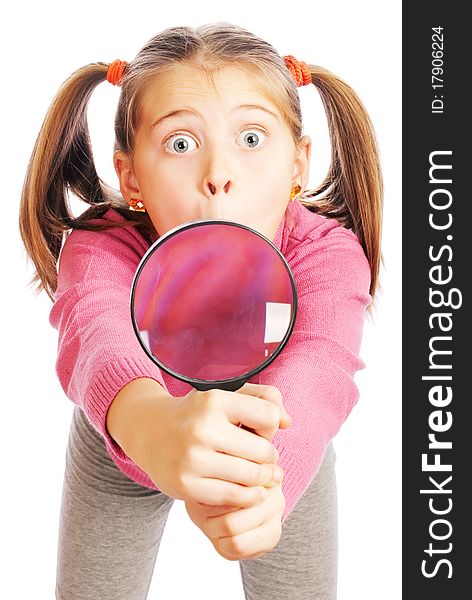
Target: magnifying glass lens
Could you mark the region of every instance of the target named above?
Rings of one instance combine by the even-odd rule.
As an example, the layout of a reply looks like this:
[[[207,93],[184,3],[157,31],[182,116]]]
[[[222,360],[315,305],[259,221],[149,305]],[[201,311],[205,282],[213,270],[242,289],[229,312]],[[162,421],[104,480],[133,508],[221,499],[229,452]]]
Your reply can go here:
[[[231,222],[201,221],[173,230],[158,240],[144,256],[133,283],[132,302],[133,323],[141,343],[148,354],[157,364],[176,377],[194,384],[199,381],[216,383],[228,380],[248,378],[265,366],[286,341],[293,326],[296,309],[296,290],[289,267],[280,252],[268,239],[251,229]]]

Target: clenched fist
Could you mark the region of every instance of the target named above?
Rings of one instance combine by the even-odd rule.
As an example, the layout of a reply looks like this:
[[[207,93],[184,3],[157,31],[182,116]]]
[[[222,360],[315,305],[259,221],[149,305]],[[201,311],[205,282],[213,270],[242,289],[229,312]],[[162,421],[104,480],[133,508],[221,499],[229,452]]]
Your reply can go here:
[[[285,504],[281,483],[267,489],[267,497],[251,507],[241,508],[207,505],[192,501],[185,501],[186,509],[192,521],[204,532],[220,555],[229,560],[240,560],[255,559],[272,550],[279,542],[282,530],[281,520],[285,509]]]

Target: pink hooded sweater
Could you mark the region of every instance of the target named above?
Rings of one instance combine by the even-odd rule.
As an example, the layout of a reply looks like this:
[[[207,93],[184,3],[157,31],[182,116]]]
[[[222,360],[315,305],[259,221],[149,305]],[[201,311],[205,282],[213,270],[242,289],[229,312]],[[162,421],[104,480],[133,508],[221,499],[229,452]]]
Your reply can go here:
[[[280,455],[279,464],[285,473],[282,488],[286,503],[282,524],[288,516],[316,474],[328,444],[338,431],[358,399],[358,391],[354,381],[354,373],[365,366],[359,355],[365,310],[370,301],[370,271],[368,261],[356,236],[333,219],[327,219],[310,211],[297,200],[289,203],[273,241],[285,257],[292,270],[298,290],[298,310],[295,325],[287,345],[272,363],[248,381],[276,386],[282,394],[285,408],[292,418],[292,427],[279,429],[272,440]],[[132,380],[142,377],[153,378],[173,396],[184,396],[193,388],[160,370],[144,353],[135,335],[130,316],[130,292],[135,270],[149,246],[134,226],[100,231],[73,230],[66,239],[60,257],[55,301],[50,313],[50,323],[58,332],[57,375],[67,397],[82,409],[92,426],[104,439],[108,453],[119,469],[131,479],[148,488],[159,490],[147,474],[134,463],[110,436],[105,426],[107,411],[118,392]],[[111,208],[102,218],[112,221],[124,219]]]

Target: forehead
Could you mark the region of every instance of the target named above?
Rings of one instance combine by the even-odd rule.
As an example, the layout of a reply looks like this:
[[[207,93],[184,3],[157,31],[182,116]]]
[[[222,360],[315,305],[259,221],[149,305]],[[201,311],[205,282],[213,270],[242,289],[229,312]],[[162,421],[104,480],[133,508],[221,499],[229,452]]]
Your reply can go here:
[[[240,102],[262,101],[276,113],[282,116],[273,97],[267,90],[267,81],[248,70],[239,67],[227,66],[216,69],[210,71],[201,67],[183,63],[179,63],[153,77],[144,90],[141,102],[144,117],[151,117],[155,115],[156,108],[167,108],[190,102],[209,101],[231,105]]]

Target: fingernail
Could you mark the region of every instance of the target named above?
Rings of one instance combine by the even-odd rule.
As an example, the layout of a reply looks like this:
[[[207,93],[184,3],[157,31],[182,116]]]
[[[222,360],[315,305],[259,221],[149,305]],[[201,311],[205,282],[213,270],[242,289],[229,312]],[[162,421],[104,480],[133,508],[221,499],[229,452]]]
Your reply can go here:
[[[274,462],[278,462],[278,461],[280,457],[279,453],[275,447],[274,450]]]
[[[282,481],[283,475],[283,473],[281,469],[277,467],[277,468],[274,469],[273,474],[273,480],[277,482],[278,482]]]

